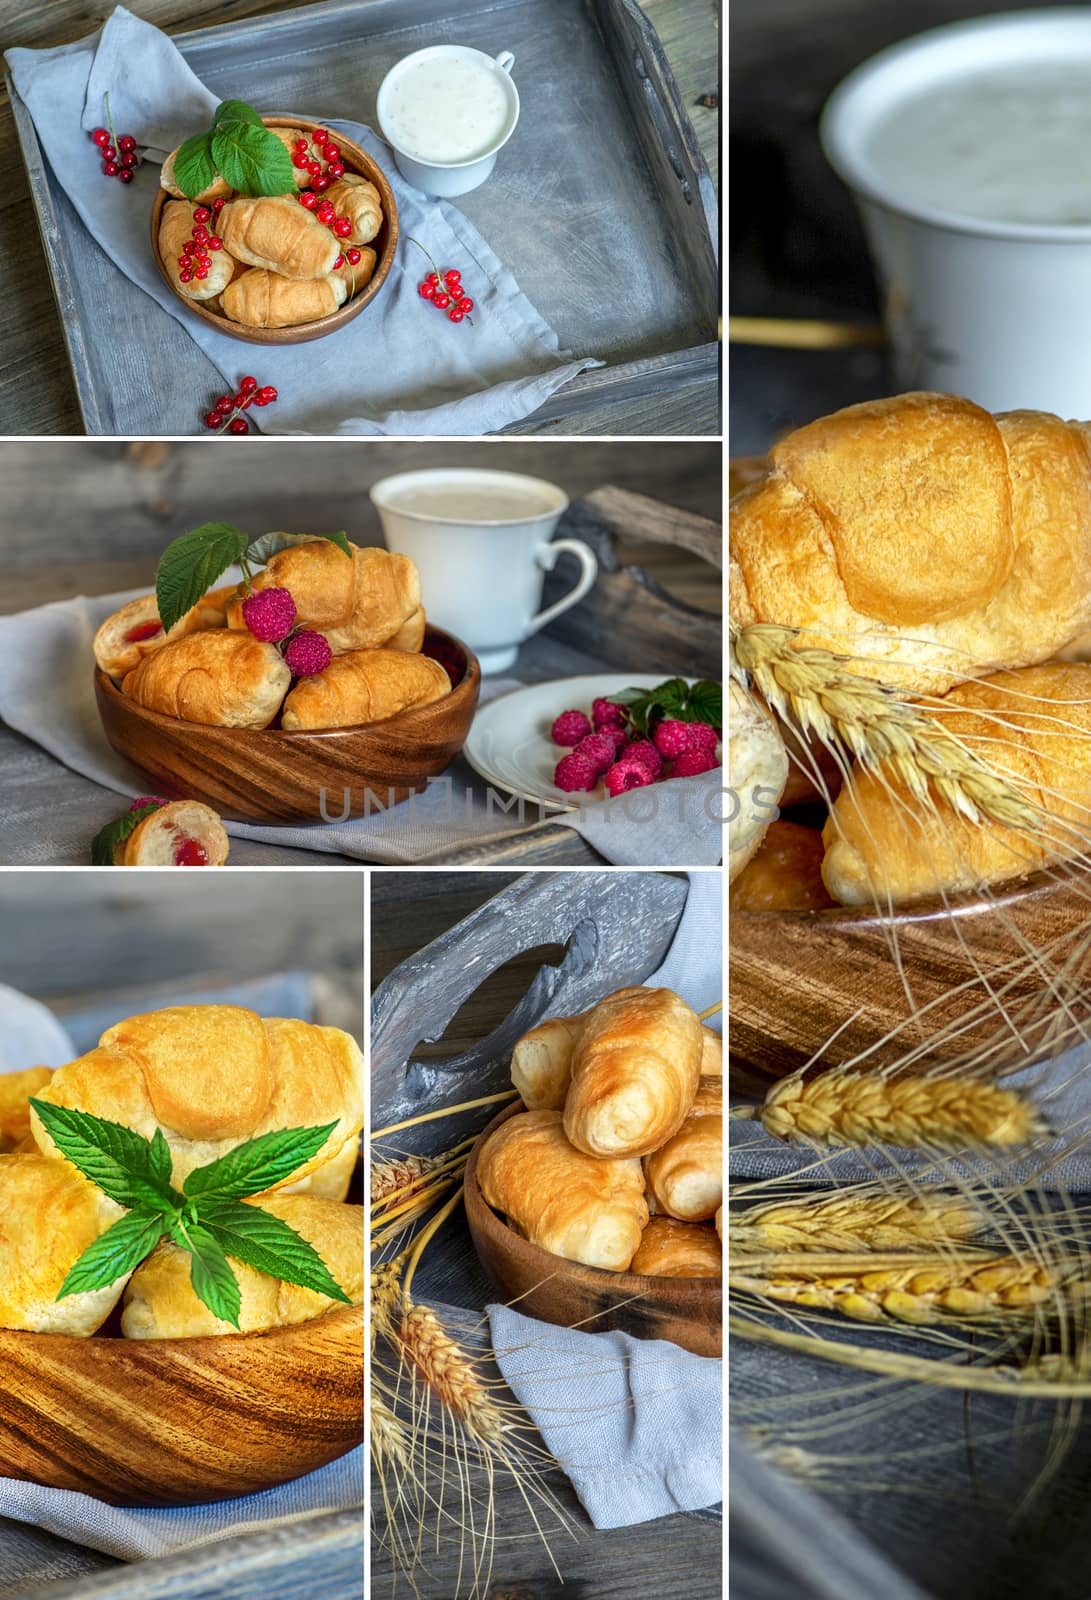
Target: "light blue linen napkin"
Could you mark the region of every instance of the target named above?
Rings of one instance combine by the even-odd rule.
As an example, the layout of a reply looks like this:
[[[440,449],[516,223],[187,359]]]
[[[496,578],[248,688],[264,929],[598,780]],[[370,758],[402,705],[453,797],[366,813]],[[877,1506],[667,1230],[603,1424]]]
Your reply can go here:
[[[263,433],[293,435],[483,435],[526,417],[581,370],[602,363],[559,350],[559,337],[521,291],[513,275],[455,205],[425,196],[402,179],[383,140],[357,122],[331,121],[328,126],[360,143],[386,172],[397,201],[401,241],[390,276],[375,301],[347,326],[324,338],[302,345],[261,348],[261,380],[278,388],[276,405],[247,413]],[[164,285],[149,249],[148,218],[160,175],[156,159],[146,159],[130,186],[104,179],[88,131],[105,123],[104,93],[109,92],[112,124],[161,158],[185,138],[207,127],[218,101],[196,78],[173,43],[159,30],[118,6],[101,30],[72,44],[45,50],[12,49],[6,53],[18,93],[27,107],[54,173],[88,230],[86,270],[110,272],[99,251],[181,324],[219,370],[230,392],[253,363],[253,347],[208,328]],[[473,323],[452,324],[421,303],[416,286],[429,268],[424,256],[407,241],[412,234],[443,267],[458,266],[475,305]],[[194,398],[195,432],[201,400]]]

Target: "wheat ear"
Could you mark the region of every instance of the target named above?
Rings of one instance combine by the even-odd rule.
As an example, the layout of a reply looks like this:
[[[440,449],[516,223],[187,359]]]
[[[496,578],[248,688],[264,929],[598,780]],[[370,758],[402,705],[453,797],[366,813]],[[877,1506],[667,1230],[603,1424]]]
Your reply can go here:
[[[982,1211],[961,1195],[947,1192],[912,1194],[861,1192],[848,1189],[788,1200],[774,1201],[729,1212],[728,1237],[732,1251],[747,1253],[762,1251],[812,1251],[895,1250],[967,1240],[982,1231],[988,1220]]]
[[[370,1415],[370,1432],[372,1448],[377,1462],[387,1461],[407,1471],[411,1465],[405,1428],[396,1415],[378,1395],[373,1393],[371,1398]]]
[[[443,1157],[411,1155],[405,1157],[372,1163],[370,1174],[370,1200],[373,1205],[398,1194],[408,1194],[420,1187],[424,1180],[442,1161]]]
[[[435,1312],[429,1306],[406,1304],[396,1337],[400,1349],[449,1412],[459,1419],[473,1435],[494,1444],[504,1431],[503,1413],[491,1398],[462,1347],[449,1335]]]

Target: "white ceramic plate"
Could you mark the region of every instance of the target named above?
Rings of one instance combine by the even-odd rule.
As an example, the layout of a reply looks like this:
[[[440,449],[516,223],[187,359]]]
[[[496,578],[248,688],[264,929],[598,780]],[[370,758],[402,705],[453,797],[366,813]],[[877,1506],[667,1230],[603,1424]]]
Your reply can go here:
[[[610,673],[571,677],[512,691],[478,710],[462,753],[473,768],[489,783],[522,798],[555,810],[575,810],[578,801],[605,798],[606,792],[601,782],[596,789],[574,796],[554,786],[553,771],[567,749],[554,745],[549,734],[553,722],[565,709],[582,709],[590,720],[592,701],[631,688],[653,689],[665,679],[665,674]]]

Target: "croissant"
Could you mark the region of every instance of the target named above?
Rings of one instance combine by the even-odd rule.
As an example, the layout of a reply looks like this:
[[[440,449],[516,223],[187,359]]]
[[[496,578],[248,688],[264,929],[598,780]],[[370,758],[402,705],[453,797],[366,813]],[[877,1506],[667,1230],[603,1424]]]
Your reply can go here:
[[[721,1277],[723,1272],[721,1244],[714,1228],[682,1222],[666,1216],[653,1216],[644,1231],[640,1245],[631,1263],[630,1271],[638,1275],[675,1277]]]
[[[69,1162],[33,1153],[0,1154],[0,1328],[90,1337],[102,1325],[121,1296],[125,1281],[123,1277],[106,1287],[56,1298],[69,1271],[86,1249],[125,1213]]]
[[[574,1016],[549,1019],[539,1024],[518,1040],[513,1050],[510,1072],[512,1081],[527,1109],[560,1109],[564,1107],[571,1079],[573,1056],[591,1010]],[[701,1026],[701,1076],[720,1076],[722,1072],[722,1037],[712,1029]]]
[[[1067,423],[1045,412],[1021,411],[992,416],[966,399],[930,393],[912,393],[847,408],[793,432],[773,446],[769,469],[732,501],[730,614],[737,623],[772,622],[805,630],[804,641],[855,658],[854,670],[916,692],[941,693],[959,681],[998,669],[1042,663],[1091,626],[1091,470],[1088,424]]]
[[[333,269],[332,276],[341,279],[346,286],[349,299],[368,285],[373,275],[378,259],[375,250],[365,247],[360,252],[360,259],[355,265],[346,259],[341,266]]]
[[[387,644],[421,609],[420,575],[412,559],[377,547],[352,547],[351,560],[330,541],[318,540],[280,550],[253,579],[253,588],[286,587],[296,602],[298,623],[324,632],[335,654]],[[245,629],[242,606],[245,595],[241,586],[226,608],[229,628]]]
[[[645,1176],[655,1210],[686,1222],[701,1222],[711,1219],[722,1202],[723,1188],[723,1133],[722,1078],[702,1077],[692,1108],[676,1134],[644,1159]]]
[[[951,691],[932,715],[945,732],[958,738],[1028,803],[1029,826],[1011,829],[989,821],[970,822],[935,795],[933,807],[922,806],[890,771],[880,776],[857,770],[836,801],[823,834],[826,850],[821,874],[831,895],[842,904],[902,903],[926,896],[970,890],[1019,876],[1085,848],[1091,816],[1091,666],[1053,663],[968,682]]]
[[[224,605],[228,594],[234,593],[233,586],[208,593],[166,633],[162,629],[155,595],[146,595],[129,602],[105,620],[96,633],[92,647],[98,666],[114,680],[119,682],[146,655],[159,648],[168,641],[202,629],[225,626]]]
[[[178,200],[189,200],[175,182],[174,175],[175,162],[180,147],[176,147],[163,162],[160,175],[160,185]],[[211,200],[228,197],[233,192],[230,185],[218,174],[213,182],[199,194],[192,203],[206,204]]]
[[[236,263],[227,247],[210,253],[210,263],[204,279],[193,275],[188,282],[181,279],[183,248],[192,235],[194,205],[187,201],[170,200],[165,204],[161,215],[158,239],[160,254],[172,282],[179,294],[199,302],[210,301],[222,293],[231,280]]]
[[[307,154],[310,159],[321,159],[321,150],[313,143],[309,130],[293,127],[274,127],[269,130],[281,141],[290,156],[294,158],[296,146],[301,139],[307,140]],[[293,159],[293,174],[296,189],[304,189],[312,183],[312,175],[308,169],[296,166]]]
[[[702,1051],[700,1071],[702,1077],[718,1077],[722,1076],[723,1046],[722,1035],[711,1028],[706,1024],[702,1024]]]
[[[365,725],[382,721],[401,712],[430,704],[448,695],[452,688],[445,668],[430,657],[398,650],[368,649],[337,655],[322,674],[298,680],[285,700],[280,724],[285,731]]]
[[[243,728],[265,728],[274,719],[291,681],[291,673],[274,644],[259,641],[248,633],[225,630],[204,630],[170,641],[144,659],[123,679],[122,692],[136,703],[154,712],[199,724]]]
[[[131,1339],[184,1338],[253,1333],[304,1322],[344,1304],[332,1297],[288,1283],[233,1260],[231,1265],[242,1293],[238,1327],[217,1318],[197,1295],[191,1284],[189,1253],[164,1240],[133,1274],[126,1289],[121,1324],[124,1336]],[[364,1208],[305,1195],[283,1195],[246,1202],[282,1220],[317,1250],[340,1288],[357,1304],[362,1303],[364,1275]]]
[[[789,763],[783,739],[772,717],[759,702],[732,678],[729,682],[729,728],[727,746],[728,784],[733,803],[729,810],[729,883],[740,873],[759,847],[767,829],[777,812],[777,804],[786,784]]]
[[[394,635],[384,642],[386,648],[405,651],[413,653],[421,650],[424,643],[426,627],[426,616],[423,608],[419,608],[397,631]]]
[[[293,197],[238,197],[227,204],[220,213],[219,230],[226,251],[252,266],[266,269],[292,279],[326,278],[341,250],[341,243],[332,232]]]
[[[30,1116],[29,1099],[51,1080],[52,1070],[43,1066],[36,1066],[19,1072],[0,1074],[0,1152],[9,1152],[18,1148],[28,1136],[30,1129]]]
[[[187,800],[167,803],[143,819],[114,852],[115,866],[220,866],[226,863],[229,850],[229,839],[216,812],[202,803]]]
[[[365,245],[375,238],[382,226],[383,216],[381,197],[375,185],[363,177],[353,173],[347,173],[329,186],[326,196],[334,206],[338,217],[347,217],[353,225],[352,233],[343,240],[343,244],[359,246]]]
[[[286,277],[277,272],[254,268],[245,272],[228,284],[223,293],[223,309],[228,318],[242,325],[263,328],[277,328],[312,322],[332,314],[347,299],[348,287],[339,274],[303,279]]]
[[[770,825],[758,850],[729,887],[729,906],[732,911],[762,912],[783,911],[807,911],[828,909],[833,903],[822,879],[824,842],[818,829],[778,819]]]
[[[477,1181],[487,1204],[505,1215],[528,1240],[554,1255],[615,1272],[628,1268],[648,1219],[640,1162],[627,1159],[595,1159],[574,1149],[565,1136],[559,1111],[535,1110],[510,1117],[488,1138],[478,1158]]]
[[[598,1157],[630,1157],[648,1155],[676,1133],[693,1105],[701,1075],[702,1027],[691,1007],[668,988],[624,988],[597,1004],[586,1021],[572,1059],[572,1077],[564,1108],[564,1127],[569,1140],[579,1150]]]
[[[356,1139],[349,1139],[338,1154],[323,1162],[305,1177],[284,1186],[282,1194],[304,1194],[337,1201],[344,1201],[350,1189],[356,1166],[360,1158],[360,1149]]]

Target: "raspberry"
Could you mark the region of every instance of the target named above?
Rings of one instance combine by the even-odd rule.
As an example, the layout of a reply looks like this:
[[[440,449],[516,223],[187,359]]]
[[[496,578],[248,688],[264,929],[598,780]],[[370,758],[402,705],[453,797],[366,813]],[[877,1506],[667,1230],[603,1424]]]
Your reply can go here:
[[[596,786],[598,774],[590,761],[584,756],[573,751],[558,762],[554,774],[554,782],[558,787],[566,792],[589,790]]]
[[[639,762],[648,770],[652,782],[661,775],[663,765],[662,758],[651,740],[645,739],[635,741],[629,744],[625,752],[625,757]]]
[[[321,674],[330,664],[334,655],[327,639],[323,634],[313,630],[303,630],[293,637],[284,651],[284,660],[296,677],[307,677]]]
[[[243,617],[249,631],[258,639],[265,642],[279,642],[288,636],[294,624],[296,615],[295,602],[289,591],[281,588],[269,588],[254,593],[242,604]]]
[[[616,749],[614,741],[603,732],[589,734],[578,742],[573,753],[584,758],[590,762],[597,776],[601,776],[616,759]]]
[[[719,766],[715,756],[706,752],[697,750],[690,750],[682,753],[673,764],[670,776],[675,778],[700,775]]]
[[[646,764],[639,759],[633,759],[627,750],[624,755],[607,770],[604,781],[610,796],[616,796],[629,790],[651,784],[654,780]]]
[[[132,812],[150,805],[154,805],[162,807],[169,803],[165,798],[158,796],[153,796],[149,795],[140,797],[133,801],[129,809]]]
[[[720,742],[720,735],[711,725],[702,723],[689,724],[691,739],[691,744],[690,748],[709,755],[714,755]]]
[[[619,753],[627,747],[629,740],[627,729],[620,723],[604,723],[597,731],[597,735],[610,739],[616,752]]]
[[[625,707],[601,697],[594,699],[592,707],[592,716],[596,730],[600,729],[606,724],[622,724],[625,719]]]
[[[551,729],[551,737],[554,743],[561,746],[574,746],[592,731],[591,724],[586,715],[579,710],[571,709],[565,711],[555,719]]]
[[[671,761],[694,747],[693,729],[696,725],[673,719],[663,719],[656,728],[653,737],[655,746],[662,757]]]

